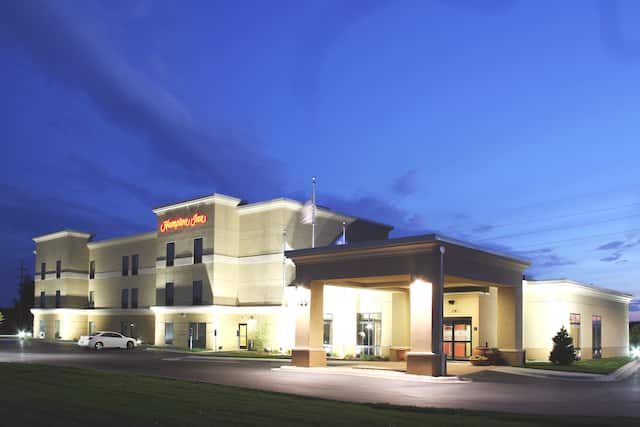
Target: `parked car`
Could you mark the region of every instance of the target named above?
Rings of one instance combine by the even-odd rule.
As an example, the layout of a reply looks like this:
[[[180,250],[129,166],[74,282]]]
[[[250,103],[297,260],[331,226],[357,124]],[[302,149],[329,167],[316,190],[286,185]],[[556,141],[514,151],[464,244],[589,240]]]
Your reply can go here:
[[[108,331],[101,331],[87,337],[85,336],[79,338],[78,345],[85,345],[82,343],[87,342],[86,346],[91,349],[94,349],[98,351],[107,348],[120,348],[133,349],[136,344],[136,340],[116,332]]]
[[[88,347],[90,338],[101,332],[95,332],[90,335],[84,336],[80,336],[80,337],[77,343],[78,346],[87,347]]]

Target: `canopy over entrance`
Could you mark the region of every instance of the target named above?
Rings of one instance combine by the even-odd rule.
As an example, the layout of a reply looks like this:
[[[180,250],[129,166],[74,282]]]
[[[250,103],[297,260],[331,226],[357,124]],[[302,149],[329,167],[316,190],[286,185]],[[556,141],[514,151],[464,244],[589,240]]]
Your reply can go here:
[[[325,364],[325,354],[322,347],[323,307],[323,288],[326,284],[349,287],[400,290],[409,294],[408,302],[410,338],[410,351],[407,355],[407,372],[441,376],[447,371],[442,346],[443,314],[443,296],[445,291],[473,289],[482,290],[492,286],[497,289],[497,343],[507,361],[513,364],[521,364],[523,359],[522,340],[522,272],[530,265],[527,261],[486,250],[461,242],[432,234],[411,237],[290,251],[285,254],[296,264],[296,279],[294,284],[297,288],[296,342],[293,351],[293,363],[297,366],[321,366]]]

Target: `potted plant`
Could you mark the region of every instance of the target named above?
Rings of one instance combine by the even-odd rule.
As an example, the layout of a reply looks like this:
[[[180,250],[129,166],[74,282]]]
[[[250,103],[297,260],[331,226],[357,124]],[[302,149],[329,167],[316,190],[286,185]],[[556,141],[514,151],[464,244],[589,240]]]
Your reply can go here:
[[[490,364],[489,358],[486,356],[475,354],[470,357],[469,360],[473,366],[485,366]]]

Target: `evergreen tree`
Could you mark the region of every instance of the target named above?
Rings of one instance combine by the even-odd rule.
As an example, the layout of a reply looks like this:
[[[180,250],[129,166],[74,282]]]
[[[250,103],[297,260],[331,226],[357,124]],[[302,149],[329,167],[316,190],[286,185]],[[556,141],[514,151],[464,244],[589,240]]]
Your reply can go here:
[[[630,335],[629,333],[630,341],[630,345],[633,346],[640,346],[640,324],[635,324],[630,330]]]
[[[555,364],[568,365],[574,362],[576,358],[576,354],[572,338],[563,325],[558,332],[553,338],[554,345],[549,357],[550,361]]]

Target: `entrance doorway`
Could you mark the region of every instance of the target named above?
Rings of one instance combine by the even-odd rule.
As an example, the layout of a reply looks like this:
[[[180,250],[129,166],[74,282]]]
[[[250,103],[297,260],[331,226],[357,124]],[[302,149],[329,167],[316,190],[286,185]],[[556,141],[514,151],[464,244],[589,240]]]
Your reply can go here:
[[[382,330],[381,325],[381,313],[357,313],[357,349],[360,355],[373,356],[381,356],[381,334]]]
[[[471,317],[461,317],[459,318],[444,318],[443,333],[443,350],[446,355],[447,359],[454,360],[468,360],[472,352],[472,342]]]
[[[189,331],[192,337],[192,347],[197,348],[206,349],[206,323],[194,323],[189,324],[190,331]]]
[[[247,330],[247,324],[243,323],[238,325],[238,330],[239,348],[244,350],[248,349]]]

